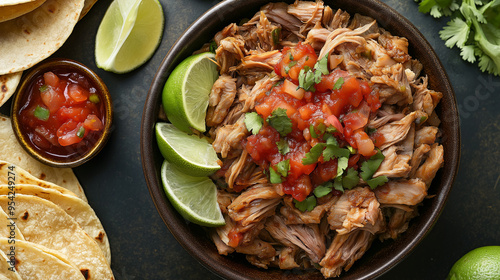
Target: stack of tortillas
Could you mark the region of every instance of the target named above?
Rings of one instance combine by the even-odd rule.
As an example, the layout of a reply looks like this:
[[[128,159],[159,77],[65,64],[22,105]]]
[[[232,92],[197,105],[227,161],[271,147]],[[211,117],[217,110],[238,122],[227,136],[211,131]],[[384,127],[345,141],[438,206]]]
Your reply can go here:
[[[30,157],[18,143],[13,132],[9,118],[0,115],[0,177],[0,218],[4,223],[0,228],[0,279],[22,279],[26,280],[59,279],[82,279],[109,280],[114,278],[110,265],[111,254],[107,236],[100,221],[87,200],[78,180],[70,168],[55,168],[47,166]]]
[[[0,107],[4,104],[15,92],[23,71],[30,68],[51,55],[60,48],[70,35],[78,21],[87,13],[97,0],[0,0]]]

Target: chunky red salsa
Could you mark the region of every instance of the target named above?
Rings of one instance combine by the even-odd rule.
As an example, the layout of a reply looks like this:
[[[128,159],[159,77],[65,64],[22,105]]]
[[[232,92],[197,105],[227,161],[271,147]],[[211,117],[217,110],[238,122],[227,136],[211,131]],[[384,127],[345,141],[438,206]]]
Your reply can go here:
[[[22,131],[36,149],[54,158],[75,158],[87,152],[99,138],[103,131],[105,110],[101,94],[86,76],[74,70],[67,70],[62,68],[41,74],[33,80],[32,84],[28,88],[28,92],[24,95],[23,106],[18,113]]]
[[[292,195],[297,201],[302,201],[311,194],[315,187],[331,180],[342,174],[337,172],[339,161],[342,161],[343,169],[351,168],[359,170],[359,161],[366,160],[377,154],[377,143],[383,143],[381,136],[366,129],[370,113],[375,112],[381,105],[377,91],[372,91],[368,82],[348,75],[347,71],[339,70],[328,71],[327,61],[319,59],[311,45],[299,43],[295,48],[285,47],[282,51],[282,58],[275,68],[275,72],[282,78],[272,89],[270,93],[257,100],[255,110],[263,120],[263,126],[257,133],[248,137],[244,144],[246,149],[254,161],[270,173],[272,183],[281,183],[284,193]]]

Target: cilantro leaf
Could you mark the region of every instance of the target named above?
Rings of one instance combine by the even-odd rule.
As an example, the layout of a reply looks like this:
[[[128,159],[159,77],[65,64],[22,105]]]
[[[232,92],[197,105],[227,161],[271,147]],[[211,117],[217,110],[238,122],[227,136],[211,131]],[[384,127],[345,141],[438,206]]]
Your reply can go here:
[[[388,183],[388,178],[385,176],[380,176],[373,178],[366,181],[366,182],[370,187],[372,190],[379,186],[385,184],[387,181]]]
[[[282,183],[282,180],[280,175],[271,167],[269,168],[270,178],[270,182],[274,184],[281,183]]]
[[[283,155],[287,154],[290,150],[287,139],[282,138],[277,142],[276,142],[279,152]]]
[[[318,136],[315,131],[315,129],[313,125],[311,124],[309,128],[309,131],[312,138],[317,138]]]
[[[290,159],[286,159],[288,160],[281,161],[276,165],[277,173],[281,175],[283,177],[287,177],[288,173],[288,172],[290,169]]]
[[[325,75],[329,74],[328,67],[328,59],[329,53],[326,53],[325,56],[316,62],[314,69],[324,75]]]
[[[319,198],[328,195],[332,190],[333,185],[331,182],[327,182],[323,184],[316,187],[313,192],[316,197]]]
[[[345,148],[339,148],[337,140],[332,136],[330,134],[326,140],[327,145],[323,152],[323,156],[325,161],[328,161],[334,158],[339,158],[344,157],[348,158],[350,154],[349,150]]]
[[[344,189],[342,183],[342,177],[336,177],[334,180],[334,181],[333,185],[334,189],[339,191],[344,192]]]
[[[469,24],[459,18],[455,18],[447,23],[447,26],[443,28],[444,29],[439,32],[441,40],[445,40],[445,44],[448,48],[452,48],[455,45],[459,47],[463,47],[467,41],[470,31],[470,22]]]
[[[379,167],[382,162],[385,158],[385,157],[379,150],[377,153],[368,160],[362,163],[361,168],[361,176],[365,182],[372,178],[373,175]]]
[[[276,108],[272,113],[267,119],[267,121],[271,126],[277,130],[282,137],[286,136],[286,135],[292,131],[292,123],[291,121],[288,117],[286,113],[286,109],[280,108]]]
[[[295,207],[301,211],[301,212],[312,211],[316,205],[316,199],[314,196],[310,196],[308,197],[302,201],[301,202],[294,199],[295,205]]]
[[[247,130],[253,134],[254,135],[258,134],[258,133],[262,127],[263,123],[263,119],[262,118],[259,114],[255,112],[250,112],[252,113],[246,113],[245,116],[245,120],[244,120]]]
[[[351,189],[359,183],[359,178],[358,173],[354,168],[350,168],[347,170],[347,174],[343,177],[342,182],[343,187],[346,189]]]
[[[344,157],[340,157],[339,159],[338,157],[337,173],[337,177],[343,176],[342,175],[344,171],[348,166],[348,158]]]
[[[309,152],[306,153],[304,158],[302,160],[302,164],[304,165],[308,165],[316,163],[318,159],[321,155],[323,151],[323,150],[326,146],[326,143],[318,143],[313,147],[311,148]]]
[[[339,77],[335,83],[332,89],[335,90],[337,90],[341,88],[344,83],[344,81],[343,77]]]

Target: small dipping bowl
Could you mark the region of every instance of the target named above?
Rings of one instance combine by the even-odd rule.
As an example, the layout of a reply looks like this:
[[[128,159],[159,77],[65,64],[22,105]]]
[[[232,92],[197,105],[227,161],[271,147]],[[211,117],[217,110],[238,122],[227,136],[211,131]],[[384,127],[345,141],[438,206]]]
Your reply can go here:
[[[54,58],[42,62],[36,65],[27,72],[23,77],[14,97],[11,109],[12,126],[15,134],[20,144],[32,157],[45,164],[55,167],[76,167],[88,161],[96,155],[105,145],[110,134],[110,130],[112,122],[112,101],[108,89],[102,80],[88,67],[76,61],[62,58]],[[52,72],[59,76],[73,81],[78,75],[70,73],[76,73],[85,77],[85,79],[77,78],[78,83],[88,90],[93,87],[89,95],[92,95],[94,90],[98,97],[98,101],[95,106],[103,126],[102,130],[98,131],[83,132],[85,135],[80,143],[69,145],[65,147],[61,146],[49,145],[49,148],[37,146],[34,140],[35,136],[34,131],[31,138],[28,133],[33,129],[22,123],[21,111],[31,110],[28,105],[32,97],[31,91],[40,91],[40,89],[36,89],[37,83],[46,72]],[[64,95],[68,98],[67,90]],[[94,95],[92,100],[96,101]]]

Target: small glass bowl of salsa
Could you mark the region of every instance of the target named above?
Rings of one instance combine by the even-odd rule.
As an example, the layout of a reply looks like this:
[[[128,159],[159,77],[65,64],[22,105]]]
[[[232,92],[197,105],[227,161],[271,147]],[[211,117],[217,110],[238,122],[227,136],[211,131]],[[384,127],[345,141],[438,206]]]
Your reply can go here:
[[[86,162],[96,155],[104,146],[109,136],[112,119],[112,104],[108,89],[101,79],[91,70],[81,63],[68,59],[50,59],[35,66],[24,76],[14,98],[11,112],[13,129],[18,140],[25,150],[32,156],[43,163],[56,167],[75,167]]]

